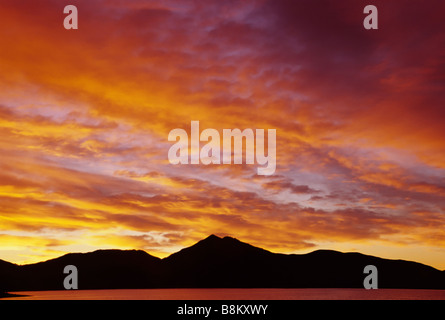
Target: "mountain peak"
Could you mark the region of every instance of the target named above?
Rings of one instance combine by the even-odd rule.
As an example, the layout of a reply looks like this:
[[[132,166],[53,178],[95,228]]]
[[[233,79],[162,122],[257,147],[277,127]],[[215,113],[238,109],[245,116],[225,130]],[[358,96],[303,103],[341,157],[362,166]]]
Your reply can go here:
[[[230,236],[228,236],[220,237],[214,234],[212,234],[210,235],[204,239],[198,242],[207,241],[219,241],[223,240],[225,241],[229,241],[242,242],[237,239]]]
[[[209,259],[215,261],[225,260],[230,261],[243,258],[247,256],[259,254],[269,254],[270,252],[260,248],[255,247],[249,244],[232,237],[226,236],[222,238],[213,234],[189,247],[183,249],[163,259],[166,261],[170,261],[180,259],[184,259],[184,263],[192,257],[195,259]]]
[[[232,245],[239,244],[243,244],[244,243],[235,238],[228,236],[220,237],[214,234],[209,235],[209,236],[202,240],[198,241],[195,245],[204,245],[202,244],[209,245],[218,245],[218,246],[231,244]]]
[[[201,243],[201,241],[212,240],[219,240],[223,239],[219,237],[214,234],[212,234],[210,235],[204,239],[200,241]]]

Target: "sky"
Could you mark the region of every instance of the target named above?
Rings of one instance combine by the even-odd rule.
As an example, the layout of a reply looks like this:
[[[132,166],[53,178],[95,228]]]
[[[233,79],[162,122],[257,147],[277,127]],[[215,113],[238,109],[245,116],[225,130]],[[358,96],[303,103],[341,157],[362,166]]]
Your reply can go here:
[[[0,11],[0,259],[22,264],[46,260],[71,252],[86,252],[98,249],[141,249],[162,258],[210,235],[230,236],[274,252],[305,253],[320,249],[360,252],[387,258],[413,260],[445,270],[445,26],[443,1],[431,1],[283,0],[145,0],[33,1],[1,0]],[[276,129],[276,172],[272,175],[257,175],[257,164],[172,165],[168,162],[169,132],[178,127],[190,132],[191,121],[200,121],[200,129]],[[66,30],[63,25],[65,5],[76,5],[79,17],[78,30]],[[365,30],[363,8],[370,3],[378,8],[378,30]]]

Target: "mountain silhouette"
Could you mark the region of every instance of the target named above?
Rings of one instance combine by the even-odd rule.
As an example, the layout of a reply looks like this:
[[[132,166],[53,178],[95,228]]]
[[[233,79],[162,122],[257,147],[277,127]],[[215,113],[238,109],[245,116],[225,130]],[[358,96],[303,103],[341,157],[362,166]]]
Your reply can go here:
[[[145,288],[156,287],[156,282],[160,277],[160,259],[152,256],[141,250],[97,250],[97,251],[86,253],[70,253],[60,257],[43,262],[21,266],[19,267],[14,276],[14,290],[57,290],[64,289],[63,284],[63,280],[68,275],[63,273],[63,270],[66,265],[73,265],[77,267],[82,289],[102,289],[125,288]]]
[[[167,281],[168,287],[256,287],[259,285],[262,287],[267,287],[268,280],[272,275],[263,274],[263,269],[271,263],[274,259],[274,254],[270,252],[250,245],[230,237],[221,238],[212,235],[190,247],[173,254],[163,260],[163,264],[170,277]]]
[[[445,272],[420,263],[402,260],[392,260],[356,253],[345,253],[329,250],[319,250],[306,254],[286,254],[274,253],[248,244],[231,237],[222,238],[212,235],[161,260],[141,250],[99,250],[87,253],[70,253],[57,258],[42,262],[20,266],[0,260],[0,291],[62,290],[64,277],[63,270],[66,265],[74,265],[78,268],[79,289],[159,288],[363,288],[363,279],[367,276],[363,272],[365,265],[375,265],[378,270],[378,288],[445,289]]]
[[[19,266],[3,260],[0,260],[0,295],[6,291],[9,288],[15,284],[14,280],[19,268]]]

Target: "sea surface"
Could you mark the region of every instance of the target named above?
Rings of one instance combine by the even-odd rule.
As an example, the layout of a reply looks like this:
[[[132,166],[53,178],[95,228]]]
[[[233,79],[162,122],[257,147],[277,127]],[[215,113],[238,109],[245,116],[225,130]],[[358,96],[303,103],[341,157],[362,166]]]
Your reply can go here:
[[[392,289],[378,289],[374,290],[356,289],[116,289],[112,290],[75,290],[53,291],[42,291],[10,292],[16,294],[25,295],[18,297],[3,298],[9,300],[445,300],[445,290]]]

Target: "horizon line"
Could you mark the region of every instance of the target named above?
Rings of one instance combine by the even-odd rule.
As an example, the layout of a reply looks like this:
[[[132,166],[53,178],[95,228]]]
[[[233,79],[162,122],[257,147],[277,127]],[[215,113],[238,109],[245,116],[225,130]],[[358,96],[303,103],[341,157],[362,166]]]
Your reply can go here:
[[[275,252],[265,249],[261,247],[255,246],[247,242],[243,242],[237,238],[230,236],[219,236],[214,234],[210,234],[210,235],[196,242],[190,246],[184,247],[175,252],[169,254],[169,255],[162,258],[158,257],[143,249],[120,249],[116,248],[104,249],[97,249],[92,251],[78,252],[68,252],[54,258],[49,259],[36,262],[21,264],[14,263],[0,258],[0,260],[20,267],[23,266],[33,265],[50,261],[55,260],[70,254],[87,254],[96,252],[101,251],[141,251],[149,255],[162,261],[183,250],[190,248],[203,241],[207,240],[211,238],[218,238],[219,240],[228,239],[232,239],[244,244],[266,251],[272,254],[278,254],[290,256],[291,255],[305,255],[320,251],[329,251],[337,253],[346,254],[359,254],[365,256],[377,258],[386,260],[401,261],[411,262],[430,267],[441,272],[445,272],[445,269],[442,270],[430,265],[420,262],[412,260],[408,260],[395,258],[385,258],[356,251],[342,251],[331,249],[318,249],[304,253],[289,253]]]

